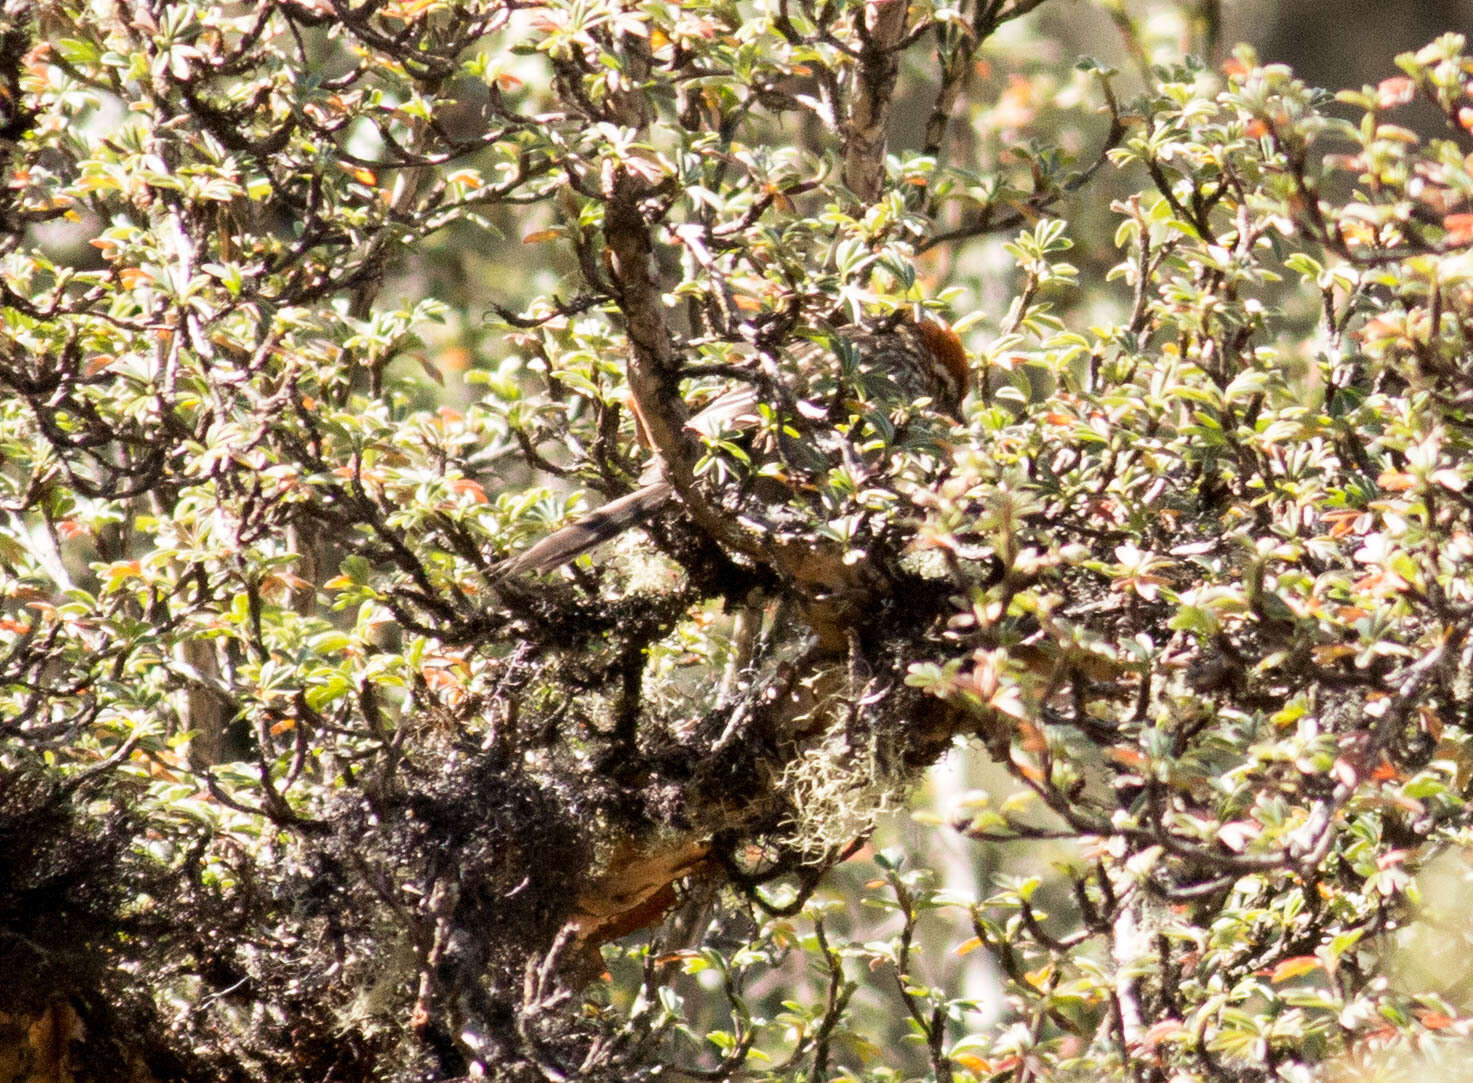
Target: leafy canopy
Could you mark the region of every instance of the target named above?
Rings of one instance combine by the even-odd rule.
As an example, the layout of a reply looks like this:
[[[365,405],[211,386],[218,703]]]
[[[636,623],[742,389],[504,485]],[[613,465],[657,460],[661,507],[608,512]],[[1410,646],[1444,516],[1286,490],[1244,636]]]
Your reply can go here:
[[[20,1018],[86,1004],[78,1066],[100,1079],[127,1061],[161,1078],[640,1078],[673,1069],[701,1078],[1286,1079],[1453,1055],[1470,1007],[1462,961],[1416,962],[1465,880],[1473,691],[1469,392],[1473,326],[1473,60],[1453,33],[1398,61],[1404,75],[1332,97],[1241,50],[1220,67],[1060,65],[1041,49],[1033,3],[464,3],[74,4],[5,3],[0,31],[0,674],[0,960],[34,979],[0,998]],[[953,744],[991,759],[988,788],[956,825],[988,872],[975,898],[888,850],[865,885],[836,868]],[[869,394],[844,329],[923,311],[950,317],[972,351],[977,377],[963,424],[938,428]],[[681,500],[616,549],[544,578],[506,577],[501,561],[591,503],[629,491],[651,451],[660,452]],[[759,388],[769,445],[812,452],[778,463],[740,433],[683,434],[684,407],[735,383]],[[815,343],[833,358],[825,416],[792,403],[794,357]],[[1113,6],[1138,58],[1195,26],[1184,18],[1137,22]],[[1400,123],[1415,99],[1445,127],[1430,137]],[[821,611],[841,646],[810,634]]]

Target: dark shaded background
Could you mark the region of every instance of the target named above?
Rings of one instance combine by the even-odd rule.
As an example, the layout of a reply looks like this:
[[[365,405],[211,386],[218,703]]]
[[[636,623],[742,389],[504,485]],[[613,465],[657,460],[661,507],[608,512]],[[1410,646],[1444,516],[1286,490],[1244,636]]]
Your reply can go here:
[[[1208,59],[1219,65],[1239,41],[1254,45],[1264,63],[1286,63],[1309,84],[1327,88],[1359,87],[1399,73],[1393,61],[1398,53],[1417,50],[1445,32],[1457,31],[1473,37],[1473,0],[1180,0],[1183,7],[1203,13],[1204,25],[1215,15],[1219,30],[1217,54]],[[1045,6],[1040,12],[1047,34],[1077,53],[1091,55],[1117,65],[1126,60],[1119,33],[1101,4],[1063,3]],[[1146,23],[1166,5],[1156,0],[1126,0],[1125,8],[1133,19]]]
[[[1370,83],[1398,73],[1392,60],[1397,53],[1420,48],[1447,30],[1473,34],[1473,0],[1230,0],[1222,3],[1222,37],[1225,44],[1244,40],[1256,46],[1263,61],[1289,63],[1306,82],[1330,88]]]

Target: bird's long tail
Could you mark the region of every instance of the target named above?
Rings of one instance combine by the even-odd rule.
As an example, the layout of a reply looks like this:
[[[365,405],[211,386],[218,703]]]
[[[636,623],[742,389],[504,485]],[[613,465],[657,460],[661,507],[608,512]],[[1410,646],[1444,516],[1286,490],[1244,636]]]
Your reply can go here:
[[[541,540],[522,553],[502,563],[498,569],[501,574],[545,573],[560,567],[644,520],[668,502],[674,493],[668,481],[656,480],[624,496],[599,507],[576,521]]]

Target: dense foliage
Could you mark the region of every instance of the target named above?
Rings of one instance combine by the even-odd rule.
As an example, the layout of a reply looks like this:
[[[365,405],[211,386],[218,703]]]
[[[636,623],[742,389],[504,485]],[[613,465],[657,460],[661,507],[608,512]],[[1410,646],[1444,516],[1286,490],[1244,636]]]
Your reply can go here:
[[[0,1054],[18,1061],[35,1020],[65,1021],[62,1058],[82,1077],[218,1080],[723,1078],[1305,1080],[1453,1059],[1473,1022],[1467,927],[1451,912],[1466,884],[1473,790],[1473,59],[1455,33],[1397,61],[1404,74],[1333,96],[1242,50],[1211,68],[1211,3],[1140,19],[1111,3],[1132,69],[1051,56],[1028,0],[450,2],[4,0],[0,51],[0,967]],[[951,748],[990,761],[987,789],[953,825],[986,875],[981,895],[943,889],[923,857],[858,851]],[[976,379],[960,424],[898,398],[847,335],[926,313],[949,319],[970,347]],[[506,559],[587,507],[630,490],[656,454],[680,499],[619,543],[545,576],[508,573]],[[684,430],[688,407],[735,383],[758,389],[760,435]],[[1441,126],[1430,136],[1402,123],[1414,101]]]

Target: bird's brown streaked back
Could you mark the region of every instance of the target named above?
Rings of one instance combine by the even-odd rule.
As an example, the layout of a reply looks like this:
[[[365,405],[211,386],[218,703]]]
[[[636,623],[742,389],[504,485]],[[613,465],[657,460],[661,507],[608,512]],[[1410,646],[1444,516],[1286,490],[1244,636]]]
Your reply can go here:
[[[903,319],[887,329],[851,331],[843,335],[866,368],[885,370],[898,389],[913,400],[929,400],[935,412],[956,418],[971,377],[965,349],[954,330],[925,316],[919,320]],[[643,471],[638,489],[603,505],[538,542],[524,552],[501,563],[498,574],[547,573],[611,539],[652,515],[676,495],[657,459]],[[687,422],[687,429],[710,436],[722,430],[755,428],[759,421],[757,389],[745,384],[718,395]],[[810,365],[833,358],[829,351],[813,346],[796,355]]]

